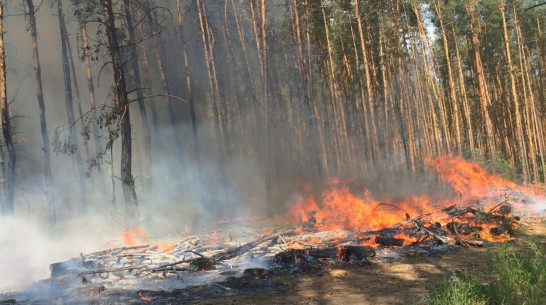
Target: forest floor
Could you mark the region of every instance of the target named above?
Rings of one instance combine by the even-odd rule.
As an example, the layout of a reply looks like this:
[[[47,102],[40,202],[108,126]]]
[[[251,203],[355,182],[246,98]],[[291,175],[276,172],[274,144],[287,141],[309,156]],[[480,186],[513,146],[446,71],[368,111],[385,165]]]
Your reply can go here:
[[[454,246],[450,252],[431,256],[421,254],[397,259],[375,261],[364,265],[354,264],[311,265],[304,268],[287,268],[280,270],[272,270],[269,274],[253,276],[249,275],[231,278],[223,282],[200,286],[194,286],[176,290],[151,290],[109,289],[97,296],[80,298],[77,294],[60,297],[46,296],[28,296],[19,298],[15,295],[0,295],[0,304],[141,304],[154,305],[181,304],[208,305],[227,304],[231,305],[240,304],[312,304],[317,305],[340,304],[422,304],[428,292],[427,287],[444,279],[455,271],[463,272],[473,278],[484,282],[488,282],[488,250],[496,245],[489,243],[484,247],[478,248],[474,247],[466,248]],[[540,244],[546,245],[546,216],[531,221],[523,220],[524,226],[515,241],[510,241],[516,249],[522,249],[521,241],[530,237]]]
[[[330,266],[324,266],[317,269],[297,274],[282,272],[268,276],[267,281],[280,288],[269,287],[268,292],[216,298],[194,300],[191,304],[307,304],[325,305],[330,304],[423,304],[424,296],[428,293],[427,286],[442,280],[452,272],[456,270],[461,271],[474,278],[484,280],[488,271],[487,252],[489,247],[477,248],[473,247],[467,248],[460,247],[454,252],[433,257],[421,255],[377,263],[362,267],[357,265],[341,264]],[[537,239],[539,242],[546,243],[546,221],[542,220],[537,222],[530,223],[523,231],[518,239],[529,237]],[[517,249],[518,245],[517,240],[512,242]]]

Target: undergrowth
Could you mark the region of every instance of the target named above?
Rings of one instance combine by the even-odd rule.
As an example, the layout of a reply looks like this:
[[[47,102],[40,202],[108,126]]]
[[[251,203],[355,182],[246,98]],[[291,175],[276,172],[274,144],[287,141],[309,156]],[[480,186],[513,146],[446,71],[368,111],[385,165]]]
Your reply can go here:
[[[425,305],[464,305],[468,304],[473,305],[546,305],[546,246],[529,239],[521,242],[521,246],[516,249],[511,245],[498,245],[491,249],[488,254],[490,265],[490,280],[486,283],[480,282],[460,272],[453,272],[451,276],[447,277],[441,282],[429,287],[429,295],[425,297]]]

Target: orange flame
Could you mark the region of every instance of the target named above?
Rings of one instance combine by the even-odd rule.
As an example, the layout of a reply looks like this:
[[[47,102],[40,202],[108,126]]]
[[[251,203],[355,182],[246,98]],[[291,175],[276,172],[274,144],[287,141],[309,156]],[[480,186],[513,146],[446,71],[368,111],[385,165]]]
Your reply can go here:
[[[293,219],[302,221],[312,225],[322,231],[354,227],[377,230],[389,227],[419,215],[429,214],[430,221],[439,221],[443,227],[449,218],[441,209],[456,204],[473,205],[478,199],[488,210],[501,202],[493,197],[507,195],[511,192],[518,192],[533,199],[544,196],[545,191],[536,186],[522,187],[501,177],[489,174],[477,164],[467,161],[460,157],[443,156],[435,159],[425,161],[428,167],[436,171],[441,179],[450,184],[456,193],[452,197],[432,201],[426,196],[417,197],[413,196],[404,200],[388,200],[381,202],[374,198],[367,189],[359,197],[351,193],[348,186],[343,184],[336,178],[331,181],[332,187],[322,192],[321,201],[317,202],[313,196],[299,198],[291,212]],[[501,241],[507,237],[500,234],[492,235],[489,229],[497,225],[480,222],[482,239]],[[415,242],[416,238],[400,235],[394,237],[404,239],[404,245]],[[372,238],[361,242],[364,245],[375,245]],[[518,209],[526,208],[517,206]]]
[[[395,233],[393,238],[402,239],[404,240],[404,242],[403,246],[406,246],[415,242],[417,242],[418,239],[407,234],[403,233]]]
[[[171,253],[175,248],[174,246],[168,243],[163,241],[158,241],[156,247],[157,245],[157,251],[160,252],[167,253]]]
[[[389,227],[406,219],[407,215],[420,215],[438,210],[431,204],[426,196],[417,197],[413,197],[401,202],[380,202],[373,198],[368,190],[366,189],[362,198],[356,196],[352,194],[346,185],[340,185],[339,180],[333,180],[334,187],[323,192],[321,206],[316,203],[313,197],[301,198],[292,211],[294,217],[301,217],[303,221],[309,222],[314,216],[317,226],[324,230],[328,230],[353,227],[368,227],[372,229],[378,229]]]
[[[124,245],[135,245],[146,242],[147,238],[147,234],[145,230],[141,227],[135,226],[130,226],[125,229],[122,233],[122,241]]]

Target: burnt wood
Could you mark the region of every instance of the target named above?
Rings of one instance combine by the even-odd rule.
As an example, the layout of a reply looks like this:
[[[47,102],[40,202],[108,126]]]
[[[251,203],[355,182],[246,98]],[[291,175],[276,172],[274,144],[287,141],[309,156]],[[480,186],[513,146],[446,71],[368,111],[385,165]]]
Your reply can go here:
[[[375,239],[375,243],[376,243],[383,246],[395,246],[402,247],[404,243],[404,240],[399,238],[390,237],[384,236],[377,236]]]
[[[354,261],[363,261],[375,256],[375,251],[372,247],[368,246],[361,246],[345,245],[339,247],[338,256],[340,260],[345,262]]]

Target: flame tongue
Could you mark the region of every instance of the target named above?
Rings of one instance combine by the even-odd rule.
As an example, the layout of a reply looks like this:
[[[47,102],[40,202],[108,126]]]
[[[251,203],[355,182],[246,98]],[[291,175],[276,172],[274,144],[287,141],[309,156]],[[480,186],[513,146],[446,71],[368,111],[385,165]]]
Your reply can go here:
[[[145,230],[141,227],[135,226],[130,226],[125,229],[122,233],[122,241],[124,245],[135,245],[139,244],[144,243],[147,241],[147,234]]]
[[[427,215],[420,220],[445,226],[450,220],[450,216],[441,209],[454,205],[462,204],[466,206],[473,204],[478,200],[486,212],[501,209],[511,209],[510,205],[499,205],[502,201],[507,202],[510,194],[517,194],[510,203],[514,204],[525,203],[545,194],[537,187],[522,187],[501,177],[490,175],[478,165],[467,161],[460,157],[443,156],[426,162],[428,167],[436,171],[441,179],[451,185],[456,193],[452,197],[432,202],[427,196],[418,197],[414,196],[400,201],[388,200],[380,202],[374,198],[368,190],[357,196],[350,192],[349,188],[336,179],[331,181],[332,187],[323,191],[320,202],[315,201],[313,196],[299,199],[292,212],[293,219],[301,219],[304,228],[311,227],[324,231],[354,227],[369,230],[379,230],[391,227],[413,217]],[[474,233],[484,239],[493,241],[506,239],[506,230],[500,229],[503,224],[489,221],[478,221],[474,215],[474,222],[483,229]],[[414,237],[400,235],[394,238],[404,239],[404,246],[415,241]],[[373,238],[365,240],[362,244],[373,244]],[[300,243],[293,247],[306,247]],[[525,208],[525,204],[516,208],[520,209]]]

